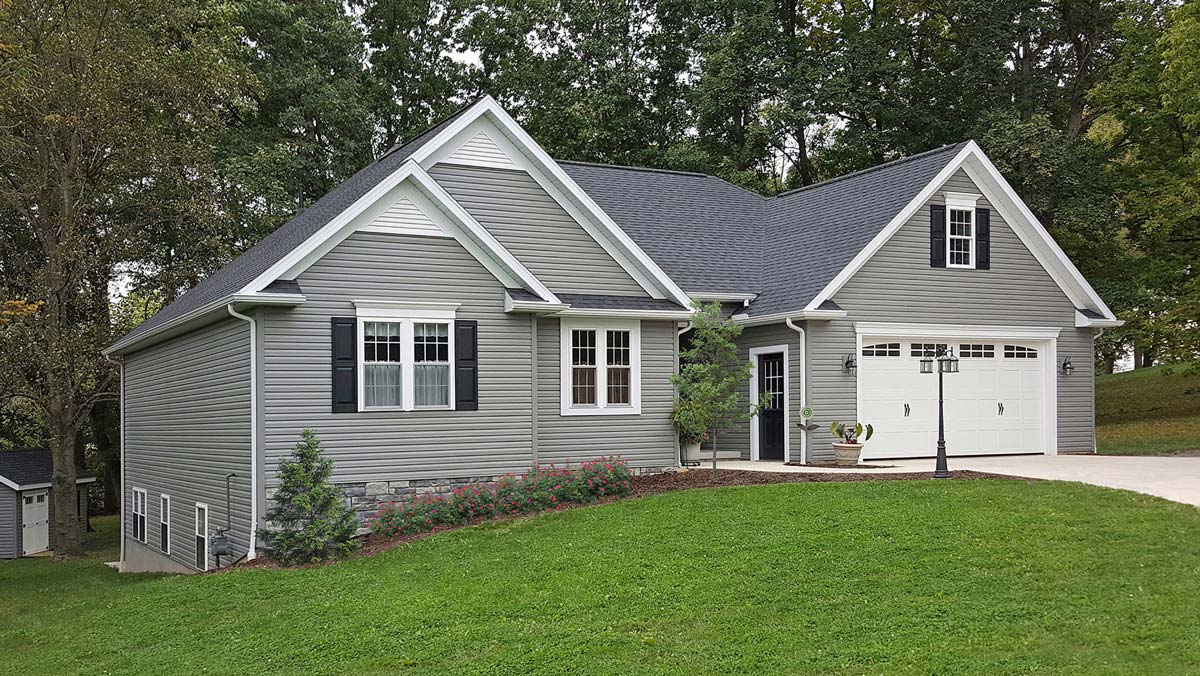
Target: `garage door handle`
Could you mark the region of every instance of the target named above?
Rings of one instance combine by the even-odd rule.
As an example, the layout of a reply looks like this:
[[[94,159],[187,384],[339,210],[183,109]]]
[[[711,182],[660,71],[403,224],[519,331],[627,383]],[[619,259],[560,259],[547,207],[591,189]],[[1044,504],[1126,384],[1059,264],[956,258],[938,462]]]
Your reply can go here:
[[[1004,405],[1002,402],[998,402],[998,414],[1001,416],[1005,415],[1004,414]]]
[[[908,403],[904,403],[904,415],[905,417],[909,417],[910,413],[910,406]]]

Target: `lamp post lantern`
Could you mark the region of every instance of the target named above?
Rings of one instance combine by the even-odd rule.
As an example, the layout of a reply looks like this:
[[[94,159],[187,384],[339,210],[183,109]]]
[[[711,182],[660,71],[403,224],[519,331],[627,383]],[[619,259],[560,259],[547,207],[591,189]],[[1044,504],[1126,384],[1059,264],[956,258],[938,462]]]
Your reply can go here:
[[[938,428],[937,455],[934,478],[950,478],[947,461],[944,428],[944,384],[943,379],[945,373],[957,373],[959,369],[959,360],[953,353],[953,349],[939,349],[935,360],[933,352],[927,350],[920,362],[920,373],[934,373],[934,362],[937,362],[938,384]]]

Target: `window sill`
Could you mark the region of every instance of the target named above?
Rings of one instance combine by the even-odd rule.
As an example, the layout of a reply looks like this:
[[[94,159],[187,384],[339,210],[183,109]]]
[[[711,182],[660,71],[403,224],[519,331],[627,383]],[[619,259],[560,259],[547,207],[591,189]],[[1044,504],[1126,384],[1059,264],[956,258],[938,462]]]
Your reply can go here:
[[[411,408],[397,407],[363,407],[358,410],[359,413],[416,412],[433,411],[451,411],[456,410],[453,406],[445,405],[437,406],[415,406]]]
[[[623,406],[600,407],[593,406],[589,407],[576,407],[572,406],[562,407],[560,411],[560,415],[565,416],[627,416],[640,415],[641,411],[640,406],[622,405]]]

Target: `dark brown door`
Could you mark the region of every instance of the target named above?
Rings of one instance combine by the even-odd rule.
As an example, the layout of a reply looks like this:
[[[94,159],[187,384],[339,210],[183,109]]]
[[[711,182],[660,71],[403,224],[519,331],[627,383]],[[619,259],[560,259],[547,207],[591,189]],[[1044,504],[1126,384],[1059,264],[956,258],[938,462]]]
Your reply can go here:
[[[760,397],[762,393],[770,393],[770,404],[759,412],[758,422],[759,428],[759,460],[784,460],[784,403],[785,399],[784,382],[784,366],[782,353],[773,353],[758,356],[758,382]]]

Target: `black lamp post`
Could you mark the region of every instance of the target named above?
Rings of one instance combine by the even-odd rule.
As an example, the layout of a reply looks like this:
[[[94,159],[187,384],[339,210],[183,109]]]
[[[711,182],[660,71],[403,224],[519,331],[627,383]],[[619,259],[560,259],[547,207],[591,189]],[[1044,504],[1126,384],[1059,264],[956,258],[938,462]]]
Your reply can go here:
[[[938,404],[939,408],[937,452],[937,457],[934,478],[950,478],[947,461],[944,431],[944,393],[943,378],[945,373],[957,373],[959,369],[958,359],[953,353],[952,349],[940,349],[936,356],[938,379]],[[920,362],[920,373],[933,373],[934,355],[932,351],[926,351]]]

